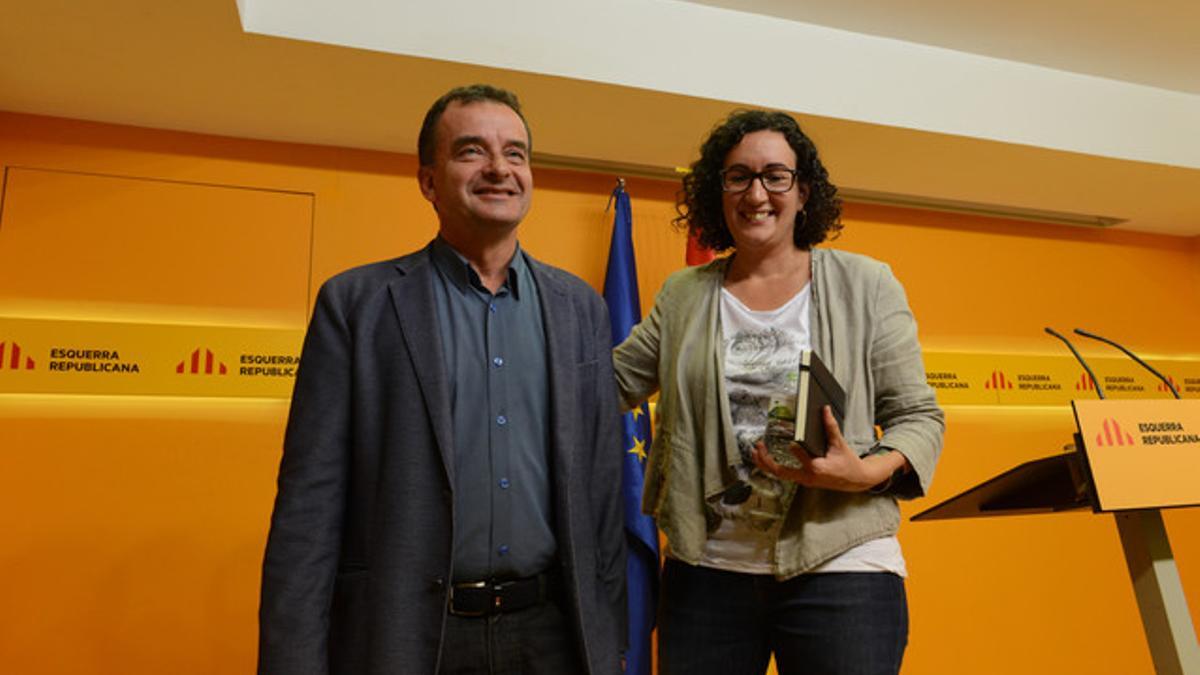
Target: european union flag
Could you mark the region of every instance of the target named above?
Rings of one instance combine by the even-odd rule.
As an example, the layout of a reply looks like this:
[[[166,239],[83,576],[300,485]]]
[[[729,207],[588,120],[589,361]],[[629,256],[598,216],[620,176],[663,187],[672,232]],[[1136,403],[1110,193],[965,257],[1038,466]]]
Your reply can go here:
[[[649,675],[651,671],[651,634],[654,629],[659,568],[657,531],[653,520],[640,511],[644,474],[644,465],[651,438],[651,426],[647,406],[643,404],[638,408],[623,415],[623,437],[626,450],[622,484],[625,512],[625,525],[629,551],[627,567],[629,606],[629,649],[627,653],[627,672],[636,675]],[[632,218],[629,198],[622,181],[612,194],[616,209],[604,288],[604,296],[610,315],[613,345],[621,344],[641,317],[636,270],[632,240]]]

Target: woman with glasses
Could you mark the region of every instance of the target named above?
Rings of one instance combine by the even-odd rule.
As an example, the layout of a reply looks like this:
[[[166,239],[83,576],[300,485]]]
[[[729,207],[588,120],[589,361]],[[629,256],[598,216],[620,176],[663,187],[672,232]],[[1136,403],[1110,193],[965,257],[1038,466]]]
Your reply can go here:
[[[708,264],[679,271],[665,282],[650,314],[613,353],[625,404],[633,406],[659,390],[659,425],[647,466],[643,508],[655,516],[668,541],[659,612],[659,656],[662,675],[763,673],[773,653],[781,674],[872,675],[897,674],[907,640],[906,569],[896,536],[899,519],[897,499],[921,496],[928,487],[942,443],[943,416],[926,382],[915,323],[902,288],[888,266],[868,257],[816,246],[840,230],[841,203],[813,144],[789,114],[739,110],[712,130],[680,191],[677,223],[714,250],[732,252]],[[841,426],[827,409],[821,411],[829,444],[824,456],[814,457],[784,440],[783,457],[768,450],[764,441],[771,409],[794,402],[800,353],[808,348],[818,354],[847,393]]]

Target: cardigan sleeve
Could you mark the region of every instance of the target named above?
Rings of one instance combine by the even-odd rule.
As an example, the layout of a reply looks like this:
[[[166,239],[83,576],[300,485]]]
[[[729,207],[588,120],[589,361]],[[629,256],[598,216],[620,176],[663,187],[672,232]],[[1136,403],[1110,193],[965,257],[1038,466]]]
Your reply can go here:
[[[871,347],[870,362],[875,382],[875,423],[884,430],[879,445],[901,452],[914,470],[897,479],[889,492],[900,498],[910,499],[923,496],[930,485],[936,463],[941,451],[944,431],[944,414],[937,404],[934,390],[927,384],[915,318],[909,308],[904,290],[888,266],[882,265],[875,294],[874,313],[877,328]]]
[[[625,412],[631,410],[659,390],[659,355],[664,307],[669,306],[667,286],[659,291],[649,315],[635,326],[628,337],[613,350],[613,361],[617,384]]]

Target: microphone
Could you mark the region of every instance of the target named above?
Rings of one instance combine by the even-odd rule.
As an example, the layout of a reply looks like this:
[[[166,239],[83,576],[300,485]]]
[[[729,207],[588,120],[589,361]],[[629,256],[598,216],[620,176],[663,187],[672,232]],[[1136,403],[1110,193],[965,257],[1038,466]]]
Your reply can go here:
[[[1095,376],[1092,370],[1073,345],[1063,335],[1048,327],[1044,327],[1045,332],[1055,337],[1063,342],[1082,366],[1092,381],[1095,386],[1098,398],[1102,400],[1106,398],[1099,381]]]
[[[1074,332],[1079,335],[1106,343],[1118,349],[1137,363],[1155,376],[1164,383],[1175,399],[1181,399],[1180,395],[1171,381],[1128,349],[1112,340],[1075,327]]]

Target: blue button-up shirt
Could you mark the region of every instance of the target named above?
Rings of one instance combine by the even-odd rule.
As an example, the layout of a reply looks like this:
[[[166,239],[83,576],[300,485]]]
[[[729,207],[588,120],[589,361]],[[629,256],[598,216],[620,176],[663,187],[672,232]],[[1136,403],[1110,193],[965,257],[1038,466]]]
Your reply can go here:
[[[510,264],[505,284],[494,294],[488,290],[467,260],[439,237],[431,248],[438,273],[434,283],[438,328],[451,389],[454,455],[454,506],[455,524],[453,576],[455,582],[530,576],[549,569],[557,555],[552,516],[549,440],[549,395],[545,334],[540,302],[532,275],[519,246]]]

